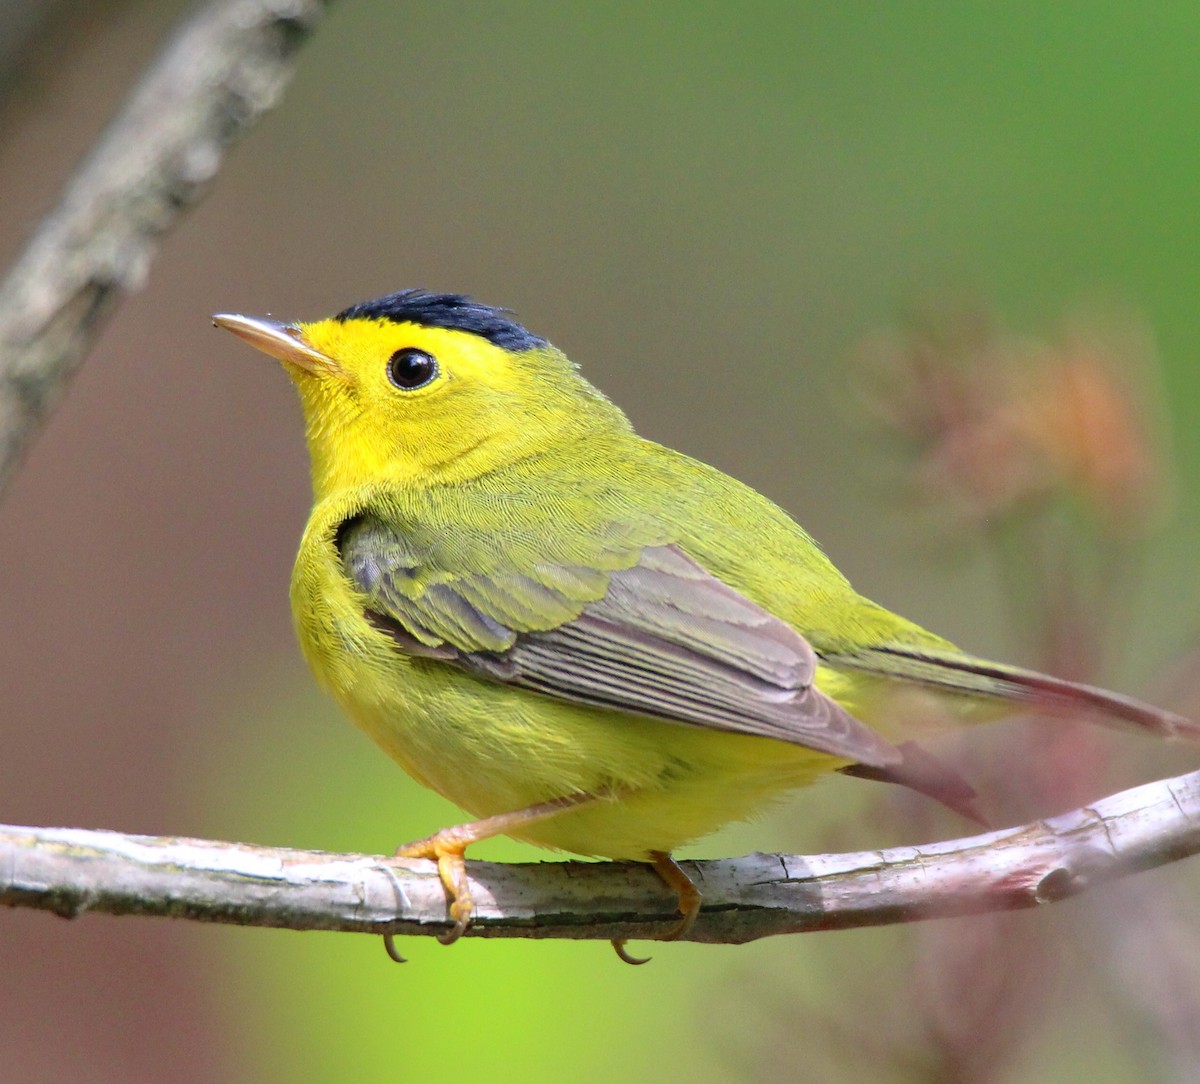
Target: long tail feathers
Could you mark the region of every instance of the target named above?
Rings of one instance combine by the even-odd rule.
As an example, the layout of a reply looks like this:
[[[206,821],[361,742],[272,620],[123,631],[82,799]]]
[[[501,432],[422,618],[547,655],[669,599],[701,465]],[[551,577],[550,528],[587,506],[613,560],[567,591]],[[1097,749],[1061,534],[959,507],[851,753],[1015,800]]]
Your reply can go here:
[[[1119,693],[953,652],[905,645],[885,645],[855,653],[825,656],[825,661],[837,667],[857,670],[908,681],[949,692],[1027,705],[1030,710],[1060,716],[1096,715],[1100,721],[1121,724],[1165,737],[1200,741],[1200,726],[1190,720]]]

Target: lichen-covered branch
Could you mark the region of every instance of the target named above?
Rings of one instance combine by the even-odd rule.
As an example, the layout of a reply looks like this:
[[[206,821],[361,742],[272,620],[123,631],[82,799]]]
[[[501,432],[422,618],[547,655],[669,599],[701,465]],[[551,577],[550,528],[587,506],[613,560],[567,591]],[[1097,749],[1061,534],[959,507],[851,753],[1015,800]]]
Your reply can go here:
[[[874,925],[1029,907],[1059,900],[1136,872],[1166,864],[1200,851],[1200,771],[1128,790],[1058,817],[965,839],[865,853],[810,856],[753,855],[736,859],[682,863],[704,892],[704,909],[687,939],[713,943],[740,943],[775,934]],[[448,928],[445,895],[432,863],[77,829],[49,829],[0,826],[0,905],[45,909],[69,918],[90,912],[152,915],[255,926],[405,934],[441,933]],[[674,900],[650,869],[633,864],[571,862],[519,864],[468,863],[478,910],[470,935],[490,937],[573,938],[653,937],[675,925]]]
[[[227,147],[278,102],[293,70],[292,57],[325,8],[328,0],[221,0],[206,7],[178,32],[68,185],[59,206],[45,219],[0,288],[0,494],[5,488],[30,441],[120,297],[142,285],[160,237],[198,197],[217,172]]]

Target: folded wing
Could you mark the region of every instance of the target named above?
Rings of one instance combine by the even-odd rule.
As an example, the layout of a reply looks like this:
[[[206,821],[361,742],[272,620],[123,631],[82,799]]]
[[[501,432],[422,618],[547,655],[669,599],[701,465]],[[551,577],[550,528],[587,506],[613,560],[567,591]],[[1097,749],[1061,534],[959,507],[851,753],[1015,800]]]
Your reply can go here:
[[[774,738],[881,769],[902,760],[898,750],[812,685],[817,661],[812,647],[797,631],[714,576],[676,546],[649,546],[629,554],[624,567],[611,570],[611,554],[589,566],[549,560],[521,568],[493,567],[486,573],[450,568],[443,551],[437,558],[377,517],[365,516],[346,524],[338,539],[346,572],[366,597],[369,619],[392,635],[401,651],[443,661],[484,678],[564,700],[725,731]]]

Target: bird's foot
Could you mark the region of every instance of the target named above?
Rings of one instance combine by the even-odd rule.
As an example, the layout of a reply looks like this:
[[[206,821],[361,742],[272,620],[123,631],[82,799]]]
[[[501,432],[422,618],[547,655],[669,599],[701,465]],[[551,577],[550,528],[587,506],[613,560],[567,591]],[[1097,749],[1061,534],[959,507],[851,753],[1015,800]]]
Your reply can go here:
[[[467,846],[482,837],[473,833],[474,823],[445,828],[426,838],[401,846],[395,853],[395,857],[427,859],[437,862],[438,872],[449,899],[448,913],[453,925],[450,930],[436,936],[441,944],[451,944],[463,935],[470,924],[475,908],[465,864],[465,851]]]
[[[690,929],[698,916],[702,902],[702,895],[696,885],[668,852],[651,852],[652,867],[666,886],[676,892],[678,907],[681,917],[677,925],[657,940],[672,941],[683,937]],[[632,965],[641,965],[649,962],[650,957],[634,957],[626,950],[627,938],[617,938],[610,941],[620,960]]]
[[[533,823],[547,819],[594,800],[592,795],[579,793],[533,805],[526,808],[443,829],[425,838],[403,845],[396,850],[394,857],[427,859],[437,862],[438,872],[449,901],[448,910],[453,927],[437,937],[442,944],[450,944],[459,939],[470,926],[475,907],[465,862],[465,851],[468,846],[493,836],[509,834]]]

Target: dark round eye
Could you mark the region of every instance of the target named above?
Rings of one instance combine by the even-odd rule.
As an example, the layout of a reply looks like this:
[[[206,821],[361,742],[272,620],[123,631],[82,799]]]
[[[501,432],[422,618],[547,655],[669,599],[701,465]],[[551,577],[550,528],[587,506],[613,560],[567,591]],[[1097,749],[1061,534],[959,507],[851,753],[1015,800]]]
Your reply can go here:
[[[402,390],[413,390],[427,385],[438,375],[439,367],[435,358],[426,352],[413,348],[403,348],[393,353],[388,363],[388,376],[393,385]]]

